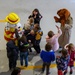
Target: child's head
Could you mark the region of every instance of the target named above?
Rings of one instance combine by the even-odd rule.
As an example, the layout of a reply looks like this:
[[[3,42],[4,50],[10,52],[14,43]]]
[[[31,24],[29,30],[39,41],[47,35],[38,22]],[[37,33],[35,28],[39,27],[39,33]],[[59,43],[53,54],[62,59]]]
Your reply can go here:
[[[45,50],[48,51],[50,51],[52,49],[52,45],[51,45],[47,43],[45,46]]]
[[[35,33],[36,32],[32,29],[30,32],[31,35],[34,35]]]
[[[68,54],[67,50],[63,49],[61,52],[63,57],[66,57]]]
[[[25,35],[22,35],[21,40],[23,42],[27,42],[27,39]]]
[[[53,37],[54,33],[53,31],[49,31],[48,34],[49,37]]]
[[[34,24],[34,30],[36,31],[40,29],[40,28],[39,24],[35,23],[37,24]]]
[[[30,26],[29,23],[25,23],[27,24],[24,24],[24,29],[26,30],[30,30]]]
[[[75,49],[75,47],[73,43],[71,43],[66,46],[68,49],[69,50],[74,51]]]
[[[12,75],[21,75],[20,72],[21,74],[21,69],[17,67],[15,68],[14,69],[11,74]]]
[[[33,18],[29,18],[29,23],[32,24],[34,23],[34,19]]]
[[[35,15],[39,14],[39,10],[37,8],[33,10],[33,14]]]

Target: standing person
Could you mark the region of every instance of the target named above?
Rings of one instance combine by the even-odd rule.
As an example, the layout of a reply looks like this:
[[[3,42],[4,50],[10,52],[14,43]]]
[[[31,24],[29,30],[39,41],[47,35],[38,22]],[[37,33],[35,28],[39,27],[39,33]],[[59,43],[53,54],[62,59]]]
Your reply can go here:
[[[47,43],[45,46],[45,50],[42,50],[40,54],[40,56],[43,61],[42,72],[40,73],[43,73],[45,69],[46,66],[46,75],[49,75],[49,67],[51,64],[51,62],[55,60],[55,55],[53,49],[52,51],[52,46],[51,45]]]
[[[59,18],[55,16],[54,17],[56,23],[60,23],[62,25],[60,27],[62,31],[62,35],[60,36],[58,42],[59,40],[59,43],[60,47],[64,48],[64,46],[70,42],[71,32],[73,25],[73,17],[72,19],[71,14],[67,9],[63,8],[64,9],[61,9],[57,11],[57,16],[58,14]],[[63,40],[63,41],[62,42],[62,40]]]
[[[35,50],[35,34],[34,30],[31,30],[29,34],[26,36],[27,38],[28,43],[31,45],[32,45],[32,48],[33,46]],[[31,47],[30,46],[29,49],[31,53],[32,51]]]
[[[32,18],[30,18],[28,19],[26,25],[25,23],[23,28],[24,32],[24,35],[27,36],[28,32],[29,34],[32,29],[33,29],[34,25],[34,19]]]
[[[35,48],[38,54],[39,53],[40,53],[41,50],[40,45],[41,40],[43,33],[43,32],[40,27],[39,24],[34,24],[35,37]]]
[[[46,42],[52,45],[52,50],[56,51],[60,48],[59,47],[58,39],[62,33],[61,29],[56,25],[57,30],[58,28],[58,33],[56,34],[55,35],[53,31],[49,31],[47,36],[46,37]]]
[[[9,70],[11,70],[15,68],[17,63],[18,56],[18,52],[19,50],[17,46],[15,45],[15,41],[13,40],[9,40],[11,41],[8,41],[6,45],[7,47],[6,46],[7,52],[7,56],[9,60]]]
[[[73,68],[75,59],[75,48],[74,44],[70,43],[71,44],[68,44],[64,47],[67,49],[70,56],[70,60],[68,65],[70,68],[70,74],[74,73],[73,72]]]
[[[34,24],[38,23],[39,25],[40,23],[40,19],[41,21],[42,16],[37,8],[35,8],[32,12],[32,14],[27,18],[31,18],[31,16],[34,20]]]
[[[28,23],[30,26],[30,30],[32,30],[34,26],[34,17],[33,19],[32,17],[28,19]]]
[[[17,67],[16,68],[15,67],[11,73],[11,75],[21,75],[21,69]]]
[[[66,75],[67,71],[68,65],[70,58],[70,56],[69,56],[67,51],[66,50],[62,50],[61,52],[62,56],[61,57],[57,56],[56,58],[56,62],[58,71],[58,75]]]
[[[20,53],[20,63],[22,67],[23,65],[23,58],[25,62],[25,67],[29,66],[28,65],[28,49],[29,45],[25,36],[23,35],[19,41],[19,45]]]

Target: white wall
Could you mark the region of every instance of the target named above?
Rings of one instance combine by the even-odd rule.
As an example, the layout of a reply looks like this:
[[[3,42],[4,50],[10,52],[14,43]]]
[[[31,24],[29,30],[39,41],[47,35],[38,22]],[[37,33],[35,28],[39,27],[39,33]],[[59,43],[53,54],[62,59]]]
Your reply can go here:
[[[30,15],[34,8],[38,8],[43,17],[41,21],[41,27],[44,33],[41,44],[42,49],[43,48],[45,44],[45,36],[46,36],[48,31],[51,30],[53,30],[56,34],[57,29],[56,31],[55,25],[59,25],[61,24],[56,24],[53,17],[58,14],[56,14],[57,10],[58,10],[62,8],[66,8],[70,11],[74,21],[72,22],[74,22],[73,25],[72,33],[71,42],[73,42],[75,45],[74,39],[75,41],[74,31],[75,33],[75,25],[74,27],[75,23],[74,20],[75,22],[75,0],[0,0],[0,19],[4,19],[6,16],[7,15],[11,12],[15,12],[20,16],[21,20],[21,23],[23,26],[26,21],[29,15]],[[5,46],[6,42],[4,39],[4,27],[5,27],[4,23],[0,23],[0,50],[5,50]]]

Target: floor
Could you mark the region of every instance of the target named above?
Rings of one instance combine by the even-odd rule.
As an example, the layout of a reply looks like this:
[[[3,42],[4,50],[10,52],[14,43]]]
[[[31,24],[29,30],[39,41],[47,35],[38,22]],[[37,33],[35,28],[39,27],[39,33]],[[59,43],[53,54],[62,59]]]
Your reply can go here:
[[[26,23],[28,16],[32,13],[33,9],[38,8],[43,17],[41,21],[41,27],[44,33],[41,41],[41,49],[44,49],[44,46],[46,42],[45,41],[45,36],[46,36],[48,31],[51,30],[53,30],[56,34],[57,30],[55,26],[56,25],[60,26],[60,24],[59,23],[55,23],[54,18],[52,18],[58,14],[56,14],[57,10],[58,10],[62,8],[65,8],[69,10],[70,11],[73,18],[73,25],[71,38],[70,42],[74,43],[75,45],[74,39],[75,41],[74,31],[75,33],[75,21],[74,23],[75,17],[75,0],[0,0],[0,75],[10,75],[11,73],[12,72],[8,71],[8,59],[7,59],[5,47],[6,47],[6,41],[4,39],[4,32],[5,22],[1,21],[4,20],[7,15],[11,12],[14,12],[18,14],[21,20],[20,22],[22,25],[23,27],[24,23]],[[36,57],[34,53],[32,53],[29,57],[29,66],[27,68],[23,67],[21,68],[23,69],[21,73],[23,74],[21,75],[39,75],[41,67],[42,62],[39,56],[40,55],[36,55]],[[51,74],[49,75],[57,75],[57,71],[55,62],[52,62],[51,68],[50,70]],[[17,66],[21,67],[20,64],[20,63],[18,59]],[[75,71],[75,67],[74,66],[74,71],[73,75],[74,75]],[[56,56],[58,54],[57,52]],[[43,74],[45,75],[45,73]]]
[[[39,54],[37,55],[35,55],[35,52],[33,48],[33,52],[28,56],[29,63],[28,61],[28,67],[24,67],[20,65],[20,61],[18,57],[17,66],[17,67],[21,68],[21,75],[31,75],[29,74],[34,75],[40,75],[42,66],[42,61]],[[0,51],[0,57],[1,55],[0,60],[0,75],[10,75],[11,73],[11,71],[9,71],[8,63],[8,59],[6,54],[8,53],[5,51]],[[50,75],[57,75],[57,69],[55,61],[53,62],[52,63],[50,67]],[[55,53],[56,57],[58,54],[60,57],[61,54],[57,52]],[[72,75],[74,75],[75,71],[75,67],[73,68],[74,72]],[[68,67],[68,71],[67,75],[69,74],[69,69]],[[47,72],[45,71],[43,75],[47,75],[45,73]]]

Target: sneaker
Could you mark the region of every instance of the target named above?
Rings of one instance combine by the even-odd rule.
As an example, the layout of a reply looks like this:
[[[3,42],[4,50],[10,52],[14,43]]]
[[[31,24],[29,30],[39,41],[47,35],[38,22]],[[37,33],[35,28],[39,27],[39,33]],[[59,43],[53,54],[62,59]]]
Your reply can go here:
[[[28,65],[25,65],[26,68]]]

